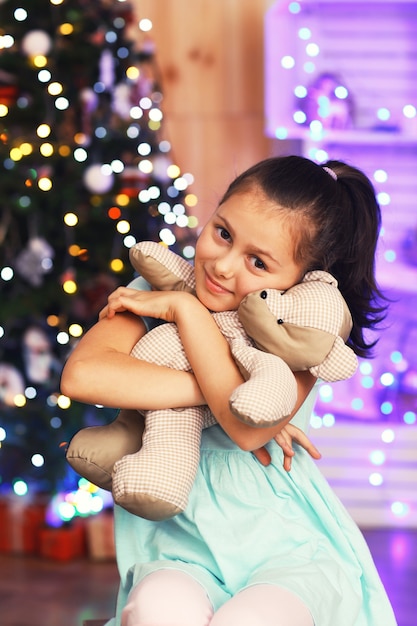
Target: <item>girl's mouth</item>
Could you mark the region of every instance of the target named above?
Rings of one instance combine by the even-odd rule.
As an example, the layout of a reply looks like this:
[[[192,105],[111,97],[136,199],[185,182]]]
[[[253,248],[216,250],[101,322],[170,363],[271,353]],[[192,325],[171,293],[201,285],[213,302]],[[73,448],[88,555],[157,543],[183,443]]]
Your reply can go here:
[[[206,272],[205,274],[205,278],[206,286],[207,290],[214,294],[230,294],[231,292],[218,283]]]

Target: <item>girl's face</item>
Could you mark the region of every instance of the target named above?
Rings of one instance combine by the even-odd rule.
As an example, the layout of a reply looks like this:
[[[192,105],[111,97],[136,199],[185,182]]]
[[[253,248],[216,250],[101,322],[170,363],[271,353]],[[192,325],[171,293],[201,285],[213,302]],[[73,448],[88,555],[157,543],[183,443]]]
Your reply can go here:
[[[304,273],[302,268],[294,262],[294,242],[290,230],[288,217],[260,193],[251,191],[233,195],[219,207],[204,228],[197,242],[195,264],[196,289],[199,300],[211,311],[218,312],[237,309],[241,301],[248,293],[262,289],[271,288],[284,291],[301,280]]]

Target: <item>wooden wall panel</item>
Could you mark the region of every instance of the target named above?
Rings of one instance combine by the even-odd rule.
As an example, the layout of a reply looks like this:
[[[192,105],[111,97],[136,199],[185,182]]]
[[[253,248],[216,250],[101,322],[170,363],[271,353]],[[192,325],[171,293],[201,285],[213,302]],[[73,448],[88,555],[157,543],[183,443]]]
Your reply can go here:
[[[272,2],[265,0],[134,0],[137,18],[150,18],[153,23],[151,35],[156,45],[156,57],[162,79],[163,105],[166,136],[172,142],[174,158],[183,171],[192,173],[195,178],[193,190],[200,200],[196,212],[203,224],[216,206],[217,200],[233,176],[270,153],[270,144],[264,133],[263,61],[264,57],[264,14]]]

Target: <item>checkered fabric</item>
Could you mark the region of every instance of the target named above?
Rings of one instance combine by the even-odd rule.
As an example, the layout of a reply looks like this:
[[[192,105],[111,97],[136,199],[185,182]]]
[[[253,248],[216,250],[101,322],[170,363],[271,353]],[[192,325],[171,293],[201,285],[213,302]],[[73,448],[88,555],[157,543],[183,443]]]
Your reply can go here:
[[[345,301],[337,287],[337,281],[328,272],[320,271],[307,273],[302,282],[284,292],[268,289],[249,294],[241,303],[238,313],[245,330],[258,348],[281,357],[293,371],[308,370],[317,377],[330,382],[350,378],[357,369],[357,359],[352,350],[345,345],[352,327],[352,319]]]
[[[270,426],[278,423],[292,412],[297,398],[297,391],[295,379],[290,369],[281,358],[267,353],[255,348],[253,342],[245,332],[236,312],[228,311],[213,314],[216,323],[228,341],[234,358],[245,380],[243,384],[236,388],[230,398],[230,408],[234,415],[244,422],[256,426]]]
[[[152,519],[157,519],[176,514],[186,506],[188,494],[193,482],[199,459],[199,444],[202,429],[216,423],[208,407],[194,407],[180,410],[145,411],[145,429],[142,448],[134,454],[127,455],[115,463],[112,489],[115,502],[135,514]],[[232,351],[247,381],[238,387],[231,398],[231,411],[245,422],[261,426],[277,423],[291,412],[296,400],[296,384],[291,371],[281,359],[255,349],[244,331],[236,312],[214,313],[214,318],[229,342]],[[165,324],[155,328],[145,335],[133,348],[131,356],[182,371],[190,371],[190,365],[183,349],[175,324]]]
[[[145,518],[157,520],[174,515],[185,508],[198,466],[201,429],[215,424],[215,418],[207,407],[193,407],[181,410],[171,409],[144,412],[145,418],[145,429],[142,440],[142,447],[138,452],[125,456],[114,464],[112,491],[115,502],[135,514]],[[136,358],[184,371],[190,371],[191,368],[181,343],[176,326],[172,324],[165,324],[155,328],[146,334],[134,347],[131,354]]]
[[[322,271],[314,271],[305,275],[302,282],[283,292],[275,290],[266,290],[268,294],[268,307],[277,320],[278,316],[283,322],[307,328],[322,330],[335,336],[342,335],[347,340],[352,326],[350,314],[347,310],[345,301],[337,287],[337,282],[329,273]]]
[[[154,520],[163,519],[184,510],[198,468],[201,433],[208,411],[206,407],[194,407],[181,410],[168,410],[148,411],[146,415],[146,426],[141,450],[134,454],[127,455],[115,463],[113,479],[113,497],[117,503],[137,515]]]
[[[233,414],[243,421],[255,426],[270,426],[278,423],[284,418],[291,414],[297,399],[297,387],[295,377],[286,363],[279,357],[260,351],[255,348],[244,346],[237,339],[232,345],[232,353],[246,381],[234,390],[230,398],[230,407]]]

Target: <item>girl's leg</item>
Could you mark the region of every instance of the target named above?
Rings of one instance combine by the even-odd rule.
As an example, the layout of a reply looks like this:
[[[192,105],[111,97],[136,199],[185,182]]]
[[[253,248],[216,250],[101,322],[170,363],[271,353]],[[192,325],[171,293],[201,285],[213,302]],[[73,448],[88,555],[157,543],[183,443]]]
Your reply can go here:
[[[121,626],[208,626],[213,613],[212,605],[203,587],[189,575],[181,571],[173,569],[161,569],[148,575],[133,588],[129,595],[128,602],[122,613]]]
[[[230,626],[235,624],[241,626],[315,626],[312,617],[308,609],[296,595],[287,590],[272,584],[256,584],[241,591],[223,605],[216,613],[209,626]]]

